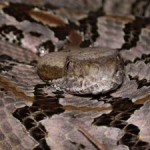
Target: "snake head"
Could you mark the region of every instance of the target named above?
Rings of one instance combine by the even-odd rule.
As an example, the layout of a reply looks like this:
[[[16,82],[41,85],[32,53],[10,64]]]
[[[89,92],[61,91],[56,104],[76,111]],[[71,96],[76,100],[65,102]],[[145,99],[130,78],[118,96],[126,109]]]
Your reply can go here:
[[[80,52],[81,53],[69,55],[66,59],[66,62],[64,68],[64,80],[63,84],[66,91],[72,94],[96,94],[105,93],[116,89],[122,84],[124,76],[124,71],[121,58],[116,50],[106,49],[90,48],[92,49],[87,49]]]
[[[122,61],[117,50],[108,49],[104,48],[83,48],[85,49],[80,49],[68,52],[67,53],[65,52],[61,54],[57,55],[57,54],[61,52],[55,53],[55,57],[57,57],[57,61],[55,59],[54,64],[58,64],[55,62],[59,61],[63,60],[62,65],[61,72],[54,68],[52,68],[52,60],[55,58],[49,58],[49,64],[51,64],[49,68],[48,69],[51,73],[53,72],[58,75],[58,79],[54,78],[53,78],[52,82],[58,87],[69,93],[74,94],[78,94],[82,95],[89,94],[95,94],[106,93],[113,90],[117,89],[122,83],[124,78],[124,70]],[[55,65],[56,68],[59,65]],[[50,53],[51,57],[53,56]],[[63,55],[63,59],[61,58]],[[52,77],[50,73],[49,75]],[[59,74],[61,74],[60,78]]]

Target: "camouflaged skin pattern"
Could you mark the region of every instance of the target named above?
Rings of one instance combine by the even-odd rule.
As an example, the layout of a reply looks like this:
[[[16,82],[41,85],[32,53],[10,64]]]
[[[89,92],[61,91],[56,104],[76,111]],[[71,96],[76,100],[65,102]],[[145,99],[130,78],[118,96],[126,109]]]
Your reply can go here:
[[[71,0],[63,0],[59,3],[57,0],[51,1],[46,0],[42,1],[26,1],[24,5],[22,0],[18,0],[14,3],[9,3],[5,2],[0,4],[0,84],[0,114],[1,119],[0,126],[0,148],[5,150],[16,149],[43,149],[73,150],[82,149],[89,150],[104,149],[119,150],[130,149],[135,150],[137,149],[146,150],[150,149],[150,133],[149,120],[150,80],[149,74],[150,66],[150,52],[149,48],[150,34],[150,13],[150,6],[149,1],[134,0],[132,1],[125,0],[121,2],[117,0],[112,1],[106,0],[85,1],[79,0],[75,3]],[[109,93],[96,96],[89,96],[85,97],[69,95],[69,94],[54,90],[45,82],[41,80],[37,74],[37,62],[40,56],[53,51],[60,51],[71,46],[78,46],[83,48],[92,46],[99,47],[105,47],[118,50],[120,55],[124,62],[124,66],[125,76],[123,84],[116,90]]]

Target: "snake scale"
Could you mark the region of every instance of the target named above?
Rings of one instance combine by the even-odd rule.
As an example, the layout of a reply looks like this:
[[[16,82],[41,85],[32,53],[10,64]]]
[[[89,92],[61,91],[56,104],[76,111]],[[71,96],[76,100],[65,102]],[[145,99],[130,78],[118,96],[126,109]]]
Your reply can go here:
[[[0,149],[5,150],[87,150],[149,150],[150,148],[150,62],[150,51],[149,47],[150,39],[150,2],[147,0],[125,0],[121,1],[117,0],[79,0],[75,1],[71,0],[52,0],[38,0],[24,1],[20,0],[12,1],[7,2],[5,1],[0,1]],[[86,92],[87,86],[84,85],[85,89],[80,90],[74,89],[79,83],[83,84],[83,82],[76,83],[62,82],[61,87],[57,81],[53,86],[46,79],[52,80],[56,77],[61,78],[63,74],[59,74],[60,70],[64,73],[63,76],[68,77],[66,81],[71,81],[72,77],[72,72],[74,72],[78,79],[85,75],[80,72],[91,75],[91,80],[84,82],[88,84],[96,84]],[[70,50],[75,49],[75,54],[71,52],[65,62],[66,73],[63,68],[58,68],[59,63],[66,53],[63,50]],[[95,87],[99,76],[108,82],[105,90],[105,84],[99,82],[101,86]],[[46,56],[48,59],[48,65],[43,67],[45,72],[39,71],[39,64],[47,64]],[[119,78],[115,81],[117,74],[119,72]],[[92,80],[95,76],[97,81]],[[97,47],[95,52],[93,47]],[[52,64],[56,62],[56,67]],[[64,86],[66,90],[61,90]],[[39,58],[44,55],[43,59]],[[44,77],[45,80],[40,80]]]

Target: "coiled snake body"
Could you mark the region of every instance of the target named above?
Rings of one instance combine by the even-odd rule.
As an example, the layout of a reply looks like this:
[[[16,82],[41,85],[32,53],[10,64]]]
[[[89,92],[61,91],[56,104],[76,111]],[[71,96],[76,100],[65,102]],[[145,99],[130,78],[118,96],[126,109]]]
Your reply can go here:
[[[9,150],[27,149],[58,150],[74,150],[81,149],[90,150],[101,149],[122,150],[126,149],[139,150],[146,150],[150,149],[150,111],[150,98],[149,94],[150,90],[150,58],[149,60],[150,52],[149,44],[150,38],[150,6],[149,1],[142,1],[138,0],[121,2],[117,0],[112,1],[106,0],[93,1],[87,0],[81,0],[77,1],[75,6],[73,1],[63,0],[58,3],[56,0],[52,2],[46,1],[36,1],[24,2],[0,3],[0,81],[0,116],[1,120],[0,125],[0,149]]]

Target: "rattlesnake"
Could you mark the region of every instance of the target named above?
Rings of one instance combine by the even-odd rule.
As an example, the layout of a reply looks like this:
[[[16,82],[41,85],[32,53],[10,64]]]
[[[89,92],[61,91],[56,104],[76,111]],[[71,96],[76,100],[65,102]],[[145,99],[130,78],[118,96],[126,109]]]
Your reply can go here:
[[[41,149],[45,150],[50,149],[66,150],[83,149],[90,150],[101,149],[122,150],[126,149],[141,150],[150,149],[150,140],[149,111],[150,106],[149,98],[150,84],[149,67],[150,69],[149,61],[150,49],[149,51],[150,27],[149,25],[150,21],[149,14],[150,6],[149,1],[136,0],[132,1],[125,0],[121,2],[118,0],[111,1],[107,0],[97,0],[93,1],[87,0],[72,1],[64,0],[58,3],[57,0],[52,2],[46,1],[27,1],[24,4],[19,1],[11,3],[0,3],[0,10],[0,71],[0,89],[0,116],[1,120],[0,125],[0,148],[5,150],[8,149]],[[61,88],[67,86],[64,91],[59,89],[59,85],[52,87],[50,83],[39,78],[37,70],[37,63],[41,55],[47,58],[47,53],[55,51],[54,55],[59,59],[58,55],[64,56],[63,51],[67,49],[88,50],[93,51],[93,46],[105,50],[102,54],[110,50],[117,51],[121,59],[118,63],[121,68],[123,77],[116,87],[112,87],[103,92],[101,90],[95,93],[91,88],[89,93],[82,92],[89,95],[71,95],[69,91],[77,85],[71,86],[67,90],[68,84],[61,85]],[[68,58],[69,62],[75,58],[73,54],[74,57]],[[83,54],[77,52],[77,58]],[[99,57],[96,51],[94,58]],[[54,70],[50,67],[50,74]],[[42,63],[47,62],[43,58]],[[108,65],[106,68],[112,69]],[[68,69],[68,63],[65,64]],[[106,61],[101,61],[105,64]]]

